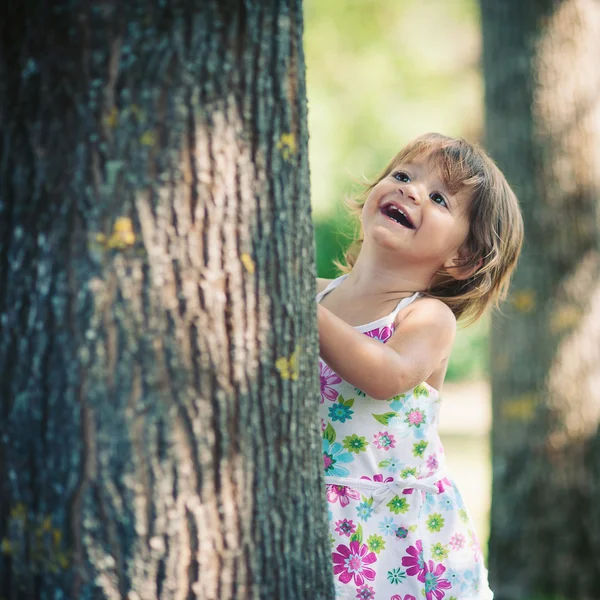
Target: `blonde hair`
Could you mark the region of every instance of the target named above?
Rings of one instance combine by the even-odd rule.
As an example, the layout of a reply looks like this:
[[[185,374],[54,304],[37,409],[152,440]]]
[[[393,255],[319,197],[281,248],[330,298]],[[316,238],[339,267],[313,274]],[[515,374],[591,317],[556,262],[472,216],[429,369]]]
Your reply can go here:
[[[426,292],[429,296],[438,298],[450,307],[457,319],[461,318],[470,323],[476,321],[490,304],[496,306],[507,294],[511,275],[516,265],[523,241],[523,222],[517,198],[500,170],[482,149],[463,140],[430,133],[418,137],[405,146],[392,160],[376,180],[367,184],[362,194],[348,203],[352,213],[360,214],[364,202],[375,185],[390,174],[401,163],[410,163],[426,158],[434,162],[438,168],[450,195],[466,189],[471,198],[469,210],[469,232],[463,248],[466,258],[458,267],[466,272],[473,269],[474,273],[465,279],[458,280],[446,271],[439,272]],[[336,263],[342,272],[348,273],[355,264],[363,242],[363,228],[359,225],[358,238],[350,245],[345,254],[345,262]]]

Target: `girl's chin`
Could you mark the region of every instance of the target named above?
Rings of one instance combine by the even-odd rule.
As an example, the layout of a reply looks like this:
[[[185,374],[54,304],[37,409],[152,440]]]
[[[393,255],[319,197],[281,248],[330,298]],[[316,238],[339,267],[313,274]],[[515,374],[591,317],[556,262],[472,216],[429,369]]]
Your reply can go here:
[[[373,240],[386,245],[390,245],[402,247],[406,242],[406,233],[412,233],[412,230],[391,223],[389,224],[376,224],[369,233],[368,233]],[[365,232],[365,236],[367,236],[367,232]]]

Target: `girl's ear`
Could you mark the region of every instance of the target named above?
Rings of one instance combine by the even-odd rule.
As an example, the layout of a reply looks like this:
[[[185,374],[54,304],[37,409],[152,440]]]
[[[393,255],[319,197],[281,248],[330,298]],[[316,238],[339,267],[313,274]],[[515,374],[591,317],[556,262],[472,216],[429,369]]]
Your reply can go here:
[[[444,264],[444,268],[451,277],[456,280],[464,280],[469,278],[479,270],[483,264],[483,258],[479,258],[474,264],[468,264],[471,262],[469,258],[466,254],[465,250],[461,249],[454,257],[450,259]]]

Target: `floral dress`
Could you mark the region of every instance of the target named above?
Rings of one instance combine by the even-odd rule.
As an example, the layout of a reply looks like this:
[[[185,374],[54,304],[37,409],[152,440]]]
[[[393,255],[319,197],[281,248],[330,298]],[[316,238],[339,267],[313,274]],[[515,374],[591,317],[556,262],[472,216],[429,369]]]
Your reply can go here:
[[[336,599],[384,600],[442,600],[491,599],[493,595],[488,586],[481,550],[463,501],[445,467],[444,450],[438,434],[440,399],[438,391],[425,383],[386,401],[375,400],[339,377],[326,363],[320,360],[322,441]],[[392,336],[396,314],[420,296],[416,294],[403,300],[389,316],[354,329],[384,343]],[[342,275],[317,296],[317,301],[343,281]]]

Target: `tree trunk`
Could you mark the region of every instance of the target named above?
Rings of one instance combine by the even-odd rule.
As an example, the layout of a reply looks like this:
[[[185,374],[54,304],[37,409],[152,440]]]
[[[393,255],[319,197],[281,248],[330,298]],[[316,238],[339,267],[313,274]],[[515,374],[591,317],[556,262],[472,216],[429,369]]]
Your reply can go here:
[[[600,340],[600,75],[600,5],[594,0],[481,0],[483,24],[487,146],[521,199],[525,222],[526,242],[505,315],[495,319],[492,336],[493,420],[493,490],[490,554],[491,581],[498,600],[534,598],[597,599],[600,586]]]
[[[160,599],[326,599],[332,595],[317,416],[317,343],[314,313],[314,256],[309,200],[305,86],[301,0],[246,2],[240,0],[45,2],[10,2],[0,24],[0,596],[7,600]]]

